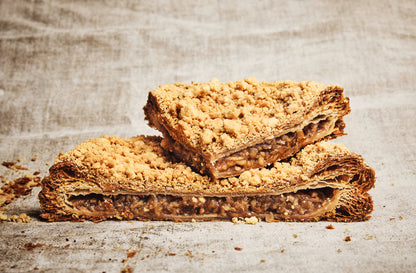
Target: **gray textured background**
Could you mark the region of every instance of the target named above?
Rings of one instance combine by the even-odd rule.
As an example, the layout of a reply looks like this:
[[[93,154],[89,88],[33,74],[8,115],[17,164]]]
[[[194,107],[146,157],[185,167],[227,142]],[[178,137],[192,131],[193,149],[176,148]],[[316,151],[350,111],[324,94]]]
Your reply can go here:
[[[39,206],[36,195],[38,191],[9,205],[7,214],[27,212],[33,219],[30,224],[0,223],[0,271],[13,272],[31,271],[96,272],[119,272],[127,266],[136,271],[168,271],[224,272],[228,271],[347,272],[412,272],[416,266],[416,125],[416,4],[414,0],[391,1],[152,1],[40,1],[0,0],[0,161],[23,159],[22,165],[46,175],[48,166],[59,152],[69,150],[84,140],[105,134],[127,137],[139,134],[156,134],[144,121],[142,109],[149,91],[161,84],[183,81],[207,81],[214,77],[224,82],[254,76],[261,80],[311,80],[342,85],[351,100],[352,112],[346,119],[348,135],[336,140],[345,143],[349,149],[362,155],[375,170],[377,177],[376,188],[371,191],[375,207],[372,220],[362,223],[336,223],[333,230],[324,229],[328,223],[262,223],[255,225],[236,225],[226,222],[204,223],[139,222],[65,223],[46,223],[38,220]],[[11,178],[18,175],[0,165],[0,174]],[[23,246],[29,242],[43,245],[29,251]],[[127,257],[129,251],[136,251],[135,257]],[[39,154],[36,162],[29,161],[35,154]],[[342,240],[347,236],[351,237],[350,243]]]

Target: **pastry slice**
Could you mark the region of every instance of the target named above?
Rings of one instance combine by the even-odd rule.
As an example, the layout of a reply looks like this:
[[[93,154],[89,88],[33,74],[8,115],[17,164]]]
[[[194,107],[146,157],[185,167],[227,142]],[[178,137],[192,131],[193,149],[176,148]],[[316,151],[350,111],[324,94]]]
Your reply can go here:
[[[213,181],[207,176],[202,176],[183,163],[173,161],[160,146],[161,138],[138,136],[129,139],[106,137],[86,141],[68,153],[61,153],[45,178],[41,182],[42,189],[39,195],[41,207],[41,217],[49,221],[69,220],[74,221],[88,220],[99,221],[110,219],[129,220],[135,219],[144,220],[199,221],[229,220],[235,217],[255,217],[269,222],[276,221],[360,221],[368,219],[373,208],[371,196],[366,192],[373,187],[375,179],[374,171],[364,163],[362,157],[349,151],[341,144],[332,144],[325,142],[309,145],[286,162],[276,162],[267,168],[247,170],[238,177],[220,179]]]
[[[290,157],[308,144],[327,139],[335,138],[344,134],[344,126],[343,117],[350,112],[349,99],[343,96],[343,88],[338,86],[329,86],[313,82],[259,82],[253,78],[227,83],[219,83],[216,79],[206,83],[196,83],[186,84],[180,83],[163,85],[149,93],[147,103],[144,108],[146,118],[150,125],[163,133],[162,147],[201,173],[210,175],[214,179],[237,176],[247,170],[266,166],[274,162]]]

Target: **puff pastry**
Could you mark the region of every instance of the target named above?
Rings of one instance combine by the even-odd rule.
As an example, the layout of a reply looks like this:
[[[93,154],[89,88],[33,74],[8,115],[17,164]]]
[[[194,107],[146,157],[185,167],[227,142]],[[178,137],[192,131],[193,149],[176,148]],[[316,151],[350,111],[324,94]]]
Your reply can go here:
[[[277,221],[360,221],[368,219],[373,208],[371,196],[366,192],[373,187],[375,180],[374,171],[365,164],[362,157],[347,150],[344,145],[324,142],[309,145],[285,162],[276,162],[266,168],[252,169],[244,172],[238,177],[220,179],[212,181],[209,176],[204,176],[194,171],[182,162],[178,162],[160,147],[161,138],[140,136],[128,139],[104,136],[104,137],[86,141],[67,153],[61,153],[45,178],[41,182],[42,189],[39,195],[41,207],[41,217],[49,221],[59,221],[63,220],[80,221],[84,220],[99,221],[110,219],[129,220],[133,219],[144,220],[202,221],[227,220],[237,217],[256,217],[268,222]]]
[[[344,134],[344,126],[343,117],[350,112],[349,99],[343,96],[343,88],[335,85],[329,86],[313,82],[259,82],[252,77],[243,81],[220,83],[215,79],[207,83],[180,83],[163,85],[149,92],[147,103],[144,108],[146,118],[150,125],[163,133],[162,147],[201,173],[210,175],[214,179],[237,176],[247,170],[266,166],[274,162],[290,157],[306,145],[327,139],[335,138]]]

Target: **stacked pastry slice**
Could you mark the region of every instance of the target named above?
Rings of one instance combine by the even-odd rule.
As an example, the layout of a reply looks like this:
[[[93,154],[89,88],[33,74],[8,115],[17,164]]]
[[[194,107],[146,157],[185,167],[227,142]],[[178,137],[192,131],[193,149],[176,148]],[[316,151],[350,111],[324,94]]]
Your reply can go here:
[[[342,118],[350,111],[348,99],[344,97],[342,88],[309,82],[301,83],[287,82],[260,83],[253,79],[222,84],[218,82],[166,85],[150,92],[145,111],[149,124],[163,132],[163,138],[139,136],[128,139],[106,136],[84,142],[71,151],[59,155],[49,174],[42,182],[42,190],[39,195],[43,218],[51,221],[62,220],[87,220],[126,219],[188,221],[224,220],[239,217],[255,217],[269,221],[359,221],[368,219],[372,209],[372,201],[367,191],[373,187],[375,180],[374,171],[365,164],[362,157],[349,151],[343,144],[333,144],[323,141],[343,134],[344,124]]]

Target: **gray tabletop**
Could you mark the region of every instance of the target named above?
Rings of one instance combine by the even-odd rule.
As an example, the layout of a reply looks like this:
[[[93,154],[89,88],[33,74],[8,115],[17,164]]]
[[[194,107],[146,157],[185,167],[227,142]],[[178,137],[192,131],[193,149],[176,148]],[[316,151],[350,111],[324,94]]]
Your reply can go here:
[[[332,141],[342,142],[352,151],[361,154],[376,171],[376,187],[370,191],[375,209],[369,221],[357,223],[333,223],[334,230],[324,228],[330,223],[282,223],[234,224],[230,222],[188,223],[128,221],[46,223],[39,219],[38,187],[30,194],[9,204],[4,212],[8,215],[26,213],[32,218],[30,223],[0,222],[0,272],[90,272],[151,271],[234,272],[238,271],[325,272],[412,272],[416,266],[416,125],[416,2],[412,0],[394,1],[159,1],[35,1],[5,0],[0,2],[0,161],[20,161],[31,171],[39,170],[44,177],[58,152],[69,150],[85,140],[106,134],[127,137],[142,134],[159,134],[147,126],[142,109],[149,90],[166,83],[198,81],[208,81],[213,77],[225,82],[253,76],[261,80],[310,80],[341,85],[351,100],[352,113],[345,118],[347,135]],[[12,179],[23,174],[0,166],[0,175]],[[343,241],[349,235],[352,241]]]

